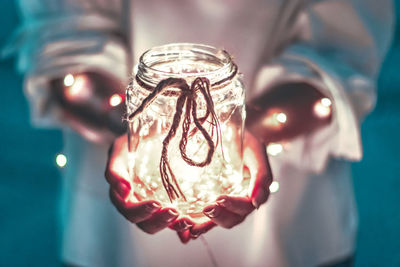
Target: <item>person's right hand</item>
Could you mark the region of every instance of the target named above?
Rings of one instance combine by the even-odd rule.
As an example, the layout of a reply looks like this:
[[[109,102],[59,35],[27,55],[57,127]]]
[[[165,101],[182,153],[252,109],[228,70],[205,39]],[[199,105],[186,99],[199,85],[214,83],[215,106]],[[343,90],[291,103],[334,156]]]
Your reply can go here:
[[[125,105],[123,104],[125,96],[124,91],[124,86],[114,78],[104,74],[88,72],[71,75],[71,74],[51,80],[49,86],[49,98],[48,102],[56,111],[58,115],[58,119],[65,123],[88,140],[96,142],[110,142],[120,135],[126,132],[126,125],[122,119],[125,112]]]
[[[131,186],[128,180],[128,171],[127,167],[128,155],[127,136],[126,134],[116,139],[109,153],[109,158],[106,169],[105,175],[110,187],[109,193],[112,202],[117,209],[126,219],[135,224],[146,233],[153,234],[169,226],[177,219],[179,215],[176,210],[169,208],[162,208],[160,203],[156,201],[133,201],[130,197]]]

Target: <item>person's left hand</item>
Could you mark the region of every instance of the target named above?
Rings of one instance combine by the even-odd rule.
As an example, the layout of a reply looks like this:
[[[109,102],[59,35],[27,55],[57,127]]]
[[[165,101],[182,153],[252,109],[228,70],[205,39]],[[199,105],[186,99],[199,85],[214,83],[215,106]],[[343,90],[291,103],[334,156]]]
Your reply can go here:
[[[243,222],[248,215],[262,204],[267,201],[269,194],[269,187],[272,182],[272,174],[266,153],[264,144],[260,143],[251,133],[245,130],[244,145],[244,153],[243,157],[245,166],[244,175],[250,175],[252,183],[249,197],[220,196],[215,203],[204,208],[203,213],[211,220],[201,224],[196,224],[188,219],[184,218],[176,221],[170,228],[176,230],[180,239],[183,243],[187,243],[192,239],[194,239],[210,230],[215,226],[220,226],[224,228],[231,228]]]

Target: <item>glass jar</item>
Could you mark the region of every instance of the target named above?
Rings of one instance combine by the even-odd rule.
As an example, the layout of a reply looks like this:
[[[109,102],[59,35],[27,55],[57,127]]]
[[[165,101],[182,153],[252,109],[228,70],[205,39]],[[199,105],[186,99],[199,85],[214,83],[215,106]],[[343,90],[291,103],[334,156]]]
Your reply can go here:
[[[245,114],[245,98],[243,82],[236,66],[227,52],[210,46],[186,43],[178,43],[153,48],[144,53],[134,71],[134,76],[127,89],[127,110],[129,129],[129,169],[133,191],[132,198],[136,200],[157,200],[165,207],[173,207],[183,216],[187,216],[195,222],[203,222],[209,219],[201,213],[205,206],[215,202],[220,195],[246,196],[248,194],[249,178],[243,178],[243,137]],[[180,78],[187,85],[185,93],[181,87],[172,85],[162,91],[149,96],[164,81],[169,78]],[[184,122],[189,127],[186,137],[186,147],[181,151]],[[167,152],[163,153],[167,136],[177,124],[167,145]],[[178,100],[184,93],[195,97],[182,101]],[[193,85],[199,81],[199,76],[203,82],[203,89]],[[213,152],[209,162],[205,162],[211,148]],[[147,101],[150,97],[153,97],[147,106],[143,107],[143,101]],[[194,121],[196,116],[199,124],[206,132],[202,131]],[[196,166],[187,162],[191,161],[204,163]],[[180,118],[180,123],[174,122],[176,116]],[[195,99],[193,103],[188,107],[190,99]],[[205,94],[209,89],[209,99]],[[181,114],[177,114],[177,109],[181,109]],[[170,175],[165,179],[165,171]],[[189,121],[184,120],[189,116]],[[164,171],[164,176],[160,174]]]

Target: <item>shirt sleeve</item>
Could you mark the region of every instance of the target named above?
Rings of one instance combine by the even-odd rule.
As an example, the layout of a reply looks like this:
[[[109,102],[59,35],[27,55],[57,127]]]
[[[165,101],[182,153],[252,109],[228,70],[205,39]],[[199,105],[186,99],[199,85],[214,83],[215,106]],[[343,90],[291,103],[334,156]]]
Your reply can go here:
[[[376,80],[381,64],[390,44],[393,28],[393,4],[390,0],[376,1],[372,0],[332,1],[327,0],[309,2],[299,1],[283,7],[274,31],[267,52],[266,62],[260,70],[257,76],[251,97],[256,97],[270,88],[272,84],[294,81],[303,81],[309,83],[326,95],[330,97],[333,103],[333,119],[331,124],[322,129],[300,137],[283,146],[287,153],[282,153],[282,159],[314,172],[319,172],[323,170],[329,156],[356,161],[362,159],[362,150],[360,134],[360,123],[363,117],[374,108],[376,100]]]
[[[50,79],[63,77],[69,73],[73,74],[88,71],[103,73],[126,83],[131,65],[131,57],[130,1],[120,0],[111,0],[107,1],[93,0],[19,0],[18,4],[21,16],[21,24],[3,50],[3,57],[12,54],[17,54],[17,70],[25,76],[25,93],[30,102],[32,123],[37,126],[53,126],[59,124],[52,112],[47,112],[49,87],[48,83]]]

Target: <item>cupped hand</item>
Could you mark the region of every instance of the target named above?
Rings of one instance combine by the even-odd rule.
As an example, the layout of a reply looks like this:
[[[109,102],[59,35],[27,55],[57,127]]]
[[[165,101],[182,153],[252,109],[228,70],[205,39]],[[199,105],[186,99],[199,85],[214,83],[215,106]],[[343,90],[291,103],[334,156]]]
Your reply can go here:
[[[186,227],[177,227],[173,228],[177,231],[180,239],[184,244],[211,230],[214,226],[218,226],[229,229],[243,222],[248,215],[262,204],[266,202],[270,194],[269,187],[272,182],[272,174],[266,153],[264,144],[260,143],[250,132],[245,131],[244,144],[244,154],[243,156],[245,169],[244,170],[244,176],[250,176],[251,180],[250,193],[248,197],[226,196],[220,196],[214,204],[205,207],[203,210],[204,215],[208,217],[210,221],[200,224],[196,224],[188,220],[183,224],[178,224],[178,226],[186,225]]]
[[[135,224],[146,233],[153,234],[158,232],[169,226],[177,219],[179,215],[176,210],[169,208],[162,208],[160,203],[156,201],[133,201],[131,197],[131,184],[130,186],[127,164],[128,154],[127,135],[123,135],[115,140],[115,141],[109,152],[109,157],[105,173],[106,179],[110,186],[109,194],[112,202],[117,209],[126,219]]]

